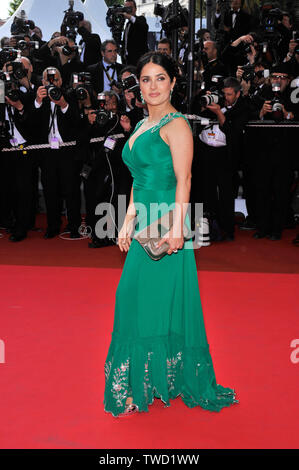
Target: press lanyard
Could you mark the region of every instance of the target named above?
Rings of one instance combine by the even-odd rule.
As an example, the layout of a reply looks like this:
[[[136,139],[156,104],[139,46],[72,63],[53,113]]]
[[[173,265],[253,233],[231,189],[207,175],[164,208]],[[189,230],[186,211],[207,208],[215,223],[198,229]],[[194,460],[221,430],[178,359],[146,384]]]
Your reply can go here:
[[[48,136],[53,127],[53,133],[54,137],[56,133],[55,121],[55,117],[57,116],[57,105],[55,105],[54,110],[52,113],[51,103],[50,106],[50,126],[48,130]]]

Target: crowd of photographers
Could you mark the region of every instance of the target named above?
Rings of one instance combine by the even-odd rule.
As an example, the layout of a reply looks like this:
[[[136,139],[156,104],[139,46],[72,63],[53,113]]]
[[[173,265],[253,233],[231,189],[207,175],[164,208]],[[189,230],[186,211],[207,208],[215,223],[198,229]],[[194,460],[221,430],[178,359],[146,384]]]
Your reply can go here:
[[[142,101],[135,73],[137,61],[148,49],[148,26],[144,17],[136,15],[135,1],[126,1],[122,9],[108,9],[107,24],[111,24],[112,38],[103,42],[80,12],[74,12],[72,7],[66,12],[60,32],[54,32],[49,41],[44,41],[41,30],[31,21],[17,18],[12,26],[11,37],[1,39],[0,64],[0,147],[0,227],[9,231],[12,243],[24,240],[36,226],[36,216],[39,206],[39,176],[42,184],[47,218],[46,240],[57,236],[66,229],[72,238],[80,238],[82,223],[81,186],[83,182],[86,215],[84,225],[90,229],[90,247],[96,248],[113,244],[113,239],[97,237],[96,228],[100,215],[96,209],[99,203],[112,203],[115,209],[112,221],[117,227],[119,195],[124,195],[128,203],[132,181],[131,176],[121,157],[123,147],[137,123],[147,115],[146,105]],[[203,29],[197,32],[195,46],[194,89],[190,119],[194,132],[194,150],[191,202],[204,202],[204,218],[209,221],[211,241],[234,240],[235,224],[235,200],[241,186],[245,197],[248,216],[239,228],[253,231],[253,237],[279,240],[285,228],[295,228],[298,157],[295,122],[299,120],[299,35],[293,26],[290,14],[273,8],[262,10],[258,21],[243,11],[241,0],[231,0],[231,10],[224,12],[218,5],[214,19],[215,35]],[[179,30],[178,77],[171,102],[179,112],[187,113],[188,26],[181,26]],[[156,49],[164,54],[172,54],[172,40],[165,36],[157,44]],[[62,228],[62,212],[65,207],[67,216],[67,227]],[[192,225],[196,227],[201,223],[193,216]]]

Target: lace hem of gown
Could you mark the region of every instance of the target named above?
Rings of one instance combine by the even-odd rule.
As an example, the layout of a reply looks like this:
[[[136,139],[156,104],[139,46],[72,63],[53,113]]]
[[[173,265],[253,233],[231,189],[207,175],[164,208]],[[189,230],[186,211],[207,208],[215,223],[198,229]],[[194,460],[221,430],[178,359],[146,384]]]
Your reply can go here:
[[[168,336],[123,343],[112,341],[105,364],[105,377],[106,383],[104,401],[104,409],[115,417],[124,412],[127,397],[133,397],[133,403],[138,406],[139,411],[148,411],[148,405],[152,404],[155,398],[160,398],[166,406],[170,406],[169,400],[180,396],[185,404],[191,408],[198,406],[206,410],[219,412],[223,408],[239,402],[235,397],[235,391],[230,388],[226,388],[216,383],[213,365],[208,346],[204,348],[200,347],[187,348],[183,346],[183,338],[178,335]]]

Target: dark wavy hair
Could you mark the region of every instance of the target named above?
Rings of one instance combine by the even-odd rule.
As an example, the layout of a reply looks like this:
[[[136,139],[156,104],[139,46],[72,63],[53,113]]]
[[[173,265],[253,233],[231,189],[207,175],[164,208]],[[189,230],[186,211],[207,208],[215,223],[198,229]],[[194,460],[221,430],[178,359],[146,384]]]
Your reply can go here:
[[[173,58],[160,52],[156,51],[152,51],[143,55],[139,60],[137,64],[137,72],[136,70],[138,81],[140,78],[141,72],[144,66],[148,64],[148,63],[152,63],[161,66],[166,72],[170,78],[171,83],[178,75],[178,68],[177,64]]]

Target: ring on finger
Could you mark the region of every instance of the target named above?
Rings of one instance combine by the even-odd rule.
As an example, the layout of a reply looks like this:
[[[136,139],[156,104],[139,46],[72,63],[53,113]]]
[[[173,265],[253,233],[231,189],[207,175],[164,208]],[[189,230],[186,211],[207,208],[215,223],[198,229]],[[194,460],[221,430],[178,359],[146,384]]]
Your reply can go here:
[[[177,250],[173,250],[173,253],[177,253],[179,251]]]

